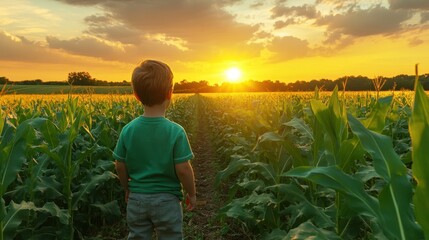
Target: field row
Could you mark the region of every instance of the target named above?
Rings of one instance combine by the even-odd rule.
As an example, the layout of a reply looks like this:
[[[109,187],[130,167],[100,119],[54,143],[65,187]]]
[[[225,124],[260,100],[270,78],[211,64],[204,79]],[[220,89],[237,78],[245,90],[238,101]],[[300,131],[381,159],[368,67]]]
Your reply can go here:
[[[218,153],[223,159],[225,167],[217,176],[218,185],[228,185],[230,202],[220,210],[220,215],[241,225],[242,235],[252,239],[382,239],[424,239],[424,232],[428,238],[429,189],[426,184],[429,180],[427,156],[425,152],[429,145],[429,100],[420,85],[416,92],[374,93],[337,93],[289,94],[222,96],[204,97],[212,124],[214,139],[218,147]]]
[[[239,231],[240,235],[249,239],[306,239],[310,237],[325,239],[421,239],[428,236],[429,221],[426,217],[429,208],[428,163],[425,151],[429,146],[429,100],[420,86],[415,92],[363,93],[325,93],[261,93],[176,95],[167,113],[168,118],[181,124],[193,138],[196,106],[207,116],[212,138],[223,168],[216,176],[218,186],[229,191],[229,200],[218,213],[223,221],[222,231]],[[129,95],[81,95],[31,96],[0,96],[0,135],[1,192],[0,239],[85,239],[122,238],[125,233],[102,233],[93,231],[107,225],[120,224],[125,206],[123,194],[114,171],[112,152],[122,127],[142,112],[142,107]]]

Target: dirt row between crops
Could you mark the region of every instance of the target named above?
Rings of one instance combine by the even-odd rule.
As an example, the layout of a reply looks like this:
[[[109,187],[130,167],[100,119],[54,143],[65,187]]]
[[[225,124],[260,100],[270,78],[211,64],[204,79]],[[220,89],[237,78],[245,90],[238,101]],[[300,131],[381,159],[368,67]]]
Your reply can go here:
[[[195,157],[192,161],[196,182],[197,196],[197,208],[192,212],[185,212],[184,220],[185,230],[185,239],[205,239],[209,240],[214,239],[223,239],[220,235],[221,227],[218,219],[216,219],[216,215],[221,206],[221,203],[219,191],[215,186],[215,177],[218,171],[218,165],[219,160],[216,156],[215,150],[210,138],[210,132],[208,128],[208,123],[207,116],[201,109],[197,113],[197,128],[190,140]]]

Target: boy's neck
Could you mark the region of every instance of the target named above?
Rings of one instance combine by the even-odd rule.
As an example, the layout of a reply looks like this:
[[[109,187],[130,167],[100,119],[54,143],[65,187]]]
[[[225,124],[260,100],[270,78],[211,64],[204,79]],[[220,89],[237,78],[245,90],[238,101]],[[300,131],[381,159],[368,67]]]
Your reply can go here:
[[[152,106],[148,106],[144,105],[144,111],[143,116],[146,117],[165,117],[165,113],[167,108],[169,104],[169,102],[167,99],[164,103]]]

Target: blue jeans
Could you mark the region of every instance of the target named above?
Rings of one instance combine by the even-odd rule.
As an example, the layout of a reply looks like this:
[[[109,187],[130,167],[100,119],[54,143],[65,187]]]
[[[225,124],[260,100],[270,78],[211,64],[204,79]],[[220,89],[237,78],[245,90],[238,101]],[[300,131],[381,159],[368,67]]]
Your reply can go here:
[[[183,215],[181,202],[177,196],[167,193],[150,194],[136,193],[130,193],[129,195],[127,207],[127,222],[129,229],[128,239],[151,240],[153,231],[155,230],[159,240],[179,240],[183,239],[182,224],[183,226]]]

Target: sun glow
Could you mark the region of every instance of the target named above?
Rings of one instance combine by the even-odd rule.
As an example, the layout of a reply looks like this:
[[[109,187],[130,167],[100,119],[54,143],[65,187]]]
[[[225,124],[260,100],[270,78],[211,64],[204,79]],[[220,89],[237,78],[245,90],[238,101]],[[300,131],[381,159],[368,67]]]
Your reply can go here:
[[[234,67],[227,69],[225,72],[225,74],[227,81],[233,83],[240,82],[242,74],[241,70],[240,69],[236,67]]]

